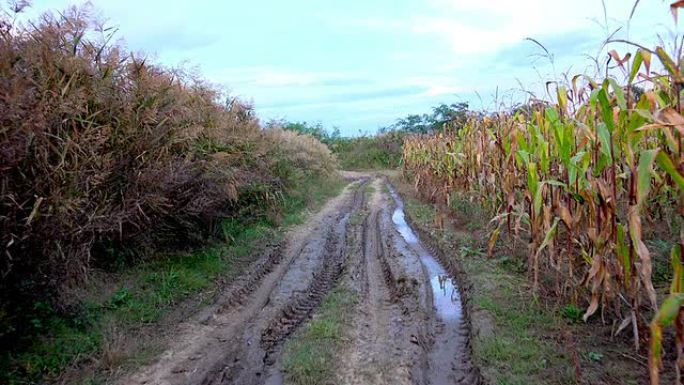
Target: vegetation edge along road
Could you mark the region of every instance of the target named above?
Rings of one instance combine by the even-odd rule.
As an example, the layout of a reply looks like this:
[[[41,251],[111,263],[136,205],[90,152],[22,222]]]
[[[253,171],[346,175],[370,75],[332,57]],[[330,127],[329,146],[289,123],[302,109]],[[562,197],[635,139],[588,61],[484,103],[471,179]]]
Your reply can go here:
[[[173,331],[184,319],[192,316],[215,301],[221,291],[244,273],[269,246],[277,244],[293,226],[302,223],[327,201],[339,193],[347,182],[337,175],[329,178],[308,181],[300,186],[302,193],[306,191],[307,198],[293,196],[287,199],[279,224],[267,221],[246,225],[230,222],[224,226],[225,239],[189,252],[178,253],[132,267],[122,268],[115,273],[100,273],[91,278],[79,293],[86,302],[86,310],[75,319],[51,314],[42,319],[46,333],[37,337],[31,345],[11,356],[4,356],[3,381],[9,384],[22,383],[28,379],[41,377],[57,383],[106,383],[122,374],[150,361],[173,341]],[[25,368],[30,372],[16,371],[17,367]]]
[[[425,196],[421,196],[410,182],[396,175],[391,180],[405,200],[406,214],[424,239],[461,267],[464,278],[468,283],[465,289],[470,300],[473,358],[488,384],[642,384],[648,382],[648,373],[645,369],[645,357],[635,354],[627,341],[615,343],[610,326],[599,326],[595,323],[586,324],[581,321],[581,310],[571,306],[560,305],[552,298],[536,298],[530,290],[523,264],[518,263],[506,248],[497,248],[491,257],[487,256],[488,231],[486,215],[477,203],[462,202],[445,217]]]

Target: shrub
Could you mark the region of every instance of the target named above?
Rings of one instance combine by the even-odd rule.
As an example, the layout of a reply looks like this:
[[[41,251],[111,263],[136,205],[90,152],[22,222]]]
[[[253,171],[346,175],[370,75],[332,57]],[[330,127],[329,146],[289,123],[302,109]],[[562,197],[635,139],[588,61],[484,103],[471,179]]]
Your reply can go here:
[[[343,169],[384,169],[397,168],[401,165],[403,136],[406,134],[400,131],[389,131],[372,137],[340,138],[333,140],[329,144],[332,150],[338,157],[340,165]]]
[[[233,98],[221,103],[222,92],[181,71],[165,68],[108,43],[112,37],[75,8],[57,16],[47,14],[27,28],[7,18],[0,20],[0,240],[0,272],[0,338],[27,330],[19,315],[30,312],[31,304],[41,297],[63,311],[71,306],[62,289],[85,278],[93,265],[104,266],[123,259],[125,264],[151,256],[153,251],[170,247],[186,247],[212,234],[223,218],[248,218],[278,207],[282,195],[301,178],[329,174],[334,170],[334,160],[325,147],[311,137],[261,129],[251,107]]]

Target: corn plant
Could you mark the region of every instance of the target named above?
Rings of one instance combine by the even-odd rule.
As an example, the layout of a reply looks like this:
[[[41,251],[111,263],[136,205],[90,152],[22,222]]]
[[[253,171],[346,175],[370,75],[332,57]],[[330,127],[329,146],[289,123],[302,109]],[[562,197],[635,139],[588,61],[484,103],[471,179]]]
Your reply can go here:
[[[618,332],[631,328],[635,350],[650,339],[650,367],[653,384],[657,384],[662,348],[662,327],[675,325],[678,356],[677,377],[684,366],[684,319],[683,268],[684,229],[672,252],[674,275],[670,296],[659,306],[652,278],[652,257],[644,238],[642,223],[656,213],[677,214],[684,219],[684,157],[681,150],[684,127],[680,98],[684,77],[679,56],[673,59],[662,46],[651,50],[642,47],[623,57],[615,50],[608,52],[607,61],[615,67],[612,75],[600,80],[581,74],[564,83],[548,83],[554,97],[552,102],[532,100],[522,108],[490,114],[471,114],[462,127],[434,134],[406,137],[404,144],[404,173],[413,177],[416,188],[436,201],[448,201],[454,192],[481,203],[493,217],[489,249],[490,256],[499,237],[506,236],[527,242],[527,270],[535,294],[542,290],[542,277],[552,277],[551,291],[560,296],[569,296],[586,302],[583,319],[599,314],[604,322],[615,318],[619,323]],[[649,329],[645,309],[656,312]],[[651,68],[656,57],[662,73]]]

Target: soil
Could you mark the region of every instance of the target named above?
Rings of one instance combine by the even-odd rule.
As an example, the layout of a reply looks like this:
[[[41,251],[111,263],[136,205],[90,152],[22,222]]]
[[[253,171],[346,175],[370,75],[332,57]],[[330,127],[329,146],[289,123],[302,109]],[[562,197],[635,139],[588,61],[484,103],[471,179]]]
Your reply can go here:
[[[120,379],[119,384],[280,384],[284,382],[280,364],[283,346],[314,313],[326,295],[337,285],[343,284],[350,288],[359,299],[352,322],[343,332],[345,338],[335,363],[333,384],[476,384],[480,382],[479,372],[471,364],[469,349],[470,324],[464,311],[457,277],[451,267],[440,265],[439,258],[423,245],[407,224],[397,223],[397,215],[403,213],[401,201],[390,193],[388,182],[378,174],[346,173],[351,183],[340,195],[330,201],[304,224],[296,228],[279,244],[268,248],[240,279],[224,290],[213,304],[174,328],[172,342],[156,361]]]

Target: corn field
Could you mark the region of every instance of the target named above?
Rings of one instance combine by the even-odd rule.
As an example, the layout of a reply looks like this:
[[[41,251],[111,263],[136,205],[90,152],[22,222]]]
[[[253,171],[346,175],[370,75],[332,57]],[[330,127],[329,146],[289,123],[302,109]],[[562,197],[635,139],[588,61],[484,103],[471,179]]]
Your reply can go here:
[[[414,181],[416,189],[431,196],[435,201],[448,205],[455,194],[480,204],[492,215],[489,248],[490,255],[499,237],[508,236],[528,243],[526,265],[533,291],[538,292],[544,280],[560,297],[572,297],[587,304],[583,319],[600,314],[603,321],[616,320],[620,330],[631,330],[636,350],[646,343],[650,344],[649,366],[652,383],[657,385],[660,371],[664,328],[675,325],[678,373],[684,366],[684,266],[682,258],[684,229],[671,250],[673,277],[669,297],[658,299],[652,281],[652,258],[642,231],[642,223],[673,223],[676,230],[684,213],[684,155],[683,151],[684,123],[681,108],[681,92],[684,81],[680,58],[657,46],[654,50],[640,48],[624,56],[612,50],[608,59],[621,75],[608,77],[601,81],[580,74],[563,83],[547,83],[555,102],[534,101],[517,110],[490,114],[472,114],[464,125],[432,135],[409,136],[405,139],[403,152],[404,172]]]

